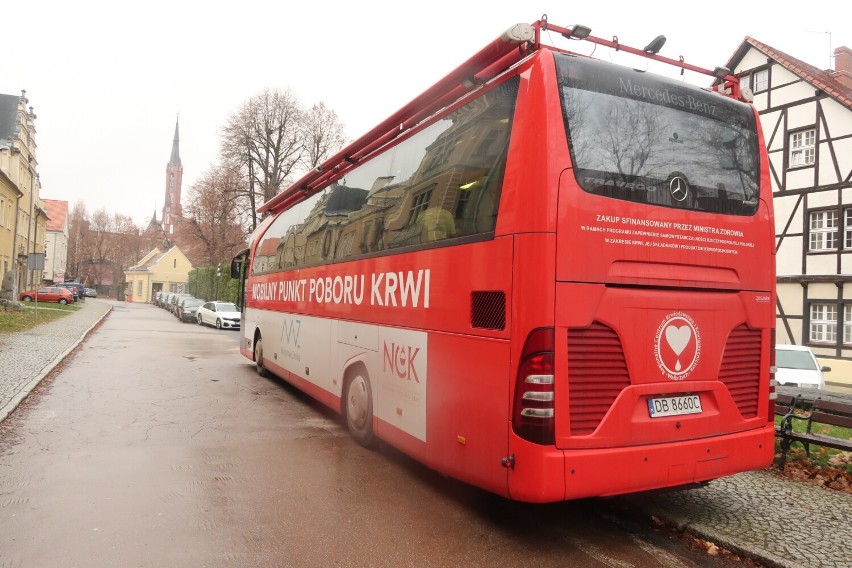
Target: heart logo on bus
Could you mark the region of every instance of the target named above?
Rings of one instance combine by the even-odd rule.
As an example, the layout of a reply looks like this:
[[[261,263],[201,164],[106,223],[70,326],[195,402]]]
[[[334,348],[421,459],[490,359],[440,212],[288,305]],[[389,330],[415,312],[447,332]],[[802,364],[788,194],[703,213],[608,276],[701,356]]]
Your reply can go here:
[[[659,326],[656,334],[654,348],[657,365],[661,372],[671,380],[683,380],[693,371],[698,362],[700,354],[700,337],[697,326],[690,316],[682,312],[674,312],[665,317]]]
[[[668,325],[665,330],[665,336],[669,345],[676,355],[680,355],[687,346],[692,336],[692,332],[690,327],[685,325],[681,327],[677,327],[673,325]]]

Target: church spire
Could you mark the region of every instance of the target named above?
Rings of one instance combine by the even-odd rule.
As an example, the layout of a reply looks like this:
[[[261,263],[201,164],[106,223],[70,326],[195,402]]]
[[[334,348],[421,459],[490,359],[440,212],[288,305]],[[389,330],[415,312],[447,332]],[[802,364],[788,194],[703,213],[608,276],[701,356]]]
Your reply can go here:
[[[156,206],[155,206],[153,215],[149,222],[145,232],[147,234],[157,233],[162,232],[162,228],[160,224],[157,219],[157,215]]]
[[[181,165],[181,162],[179,154],[179,116],[176,120],[175,130],[172,149],[171,153],[170,164],[175,165]]]
[[[179,121],[176,119],[175,131],[170,161],[166,168],[166,189],[161,221],[164,232],[168,236],[173,234],[177,220],[182,217],[181,198],[181,192],[183,168],[179,154]]]

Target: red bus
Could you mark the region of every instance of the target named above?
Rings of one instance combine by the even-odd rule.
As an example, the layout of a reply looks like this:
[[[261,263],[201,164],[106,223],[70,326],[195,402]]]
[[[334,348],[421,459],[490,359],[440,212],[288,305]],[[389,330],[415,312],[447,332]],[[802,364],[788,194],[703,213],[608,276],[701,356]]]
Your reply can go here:
[[[352,436],[364,446],[379,438],[438,472],[516,501],[547,502],[689,485],[771,464],[773,452],[773,391],[770,374],[775,317],[774,229],[767,155],[754,108],[740,99],[738,80],[725,69],[706,70],[675,60],[592,36],[584,26],[558,27],[544,20],[515,26],[409,104],[262,206],[268,213],[236,267],[246,264],[241,351],[263,375],[272,372],[342,414]],[[560,34],[569,40],[585,40],[719,78],[715,88],[708,89],[542,44],[541,37]]]

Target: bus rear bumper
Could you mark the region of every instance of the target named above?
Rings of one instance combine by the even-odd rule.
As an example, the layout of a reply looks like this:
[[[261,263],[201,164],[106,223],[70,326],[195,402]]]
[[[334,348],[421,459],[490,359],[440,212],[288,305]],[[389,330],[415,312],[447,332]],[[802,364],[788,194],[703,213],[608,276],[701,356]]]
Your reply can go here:
[[[599,496],[605,496],[675,487],[697,483],[745,471],[764,468],[771,465],[774,452],[774,428],[771,423],[762,428],[744,432],[688,441],[631,447],[570,450],[550,449],[544,452],[541,447],[513,437],[514,466],[509,475],[508,493],[511,499],[532,502],[549,502]]]

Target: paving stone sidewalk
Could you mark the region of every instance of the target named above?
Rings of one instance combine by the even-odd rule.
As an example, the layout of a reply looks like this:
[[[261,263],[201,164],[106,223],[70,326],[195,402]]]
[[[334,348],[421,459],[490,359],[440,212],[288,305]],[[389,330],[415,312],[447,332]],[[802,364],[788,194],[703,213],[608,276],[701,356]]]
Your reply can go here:
[[[68,316],[40,325],[20,333],[5,333],[0,329],[0,421],[4,420],[26,396],[89,332],[113,308],[111,303],[91,298],[77,304],[82,308]]]
[[[778,568],[852,568],[852,495],[829,490],[784,478],[767,470],[744,473],[716,480],[701,489],[622,497],[646,513],[731,551],[754,559],[767,567]],[[116,301],[88,299],[76,313],[21,333],[5,335],[0,329],[0,422],[13,411],[30,390],[72,350],[114,306]]]
[[[781,477],[770,470],[743,473],[715,480],[703,488],[652,495],[648,494],[626,497],[642,510],[694,535],[738,554],[750,557],[769,567],[796,568],[852,568],[852,495]]]

